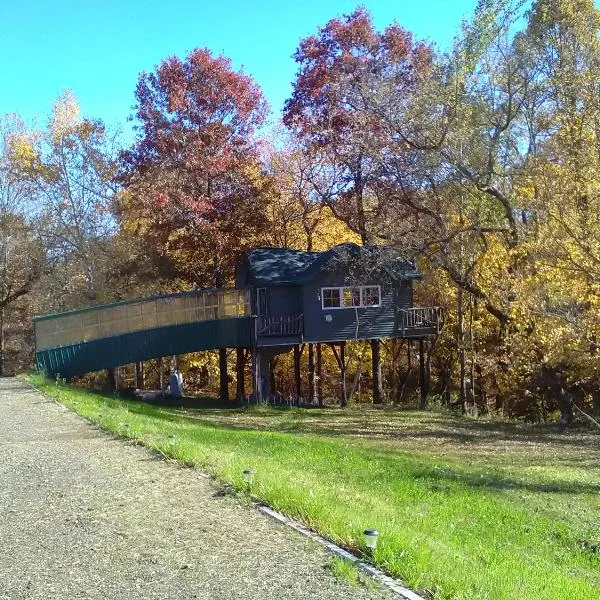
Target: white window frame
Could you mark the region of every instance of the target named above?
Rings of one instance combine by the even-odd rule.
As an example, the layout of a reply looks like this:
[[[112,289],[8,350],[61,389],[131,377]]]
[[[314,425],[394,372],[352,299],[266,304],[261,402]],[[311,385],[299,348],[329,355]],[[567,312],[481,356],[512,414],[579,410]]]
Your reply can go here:
[[[321,287],[321,300],[322,310],[328,310],[353,309],[358,308],[380,308],[382,299],[381,294],[381,285],[364,285],[362,286],[337,286]],[[338,290],[341,304],[344,300],[344,290],[353,290],[358,288],[360,296],[360,304],[357,306],[346,306],[342,305],[334,307],[325,306],[324,302],[325,300],[325,291],[332,290]],[[366,288],[378,288],[379,303],[366,305],[364,302],[363,290]]]

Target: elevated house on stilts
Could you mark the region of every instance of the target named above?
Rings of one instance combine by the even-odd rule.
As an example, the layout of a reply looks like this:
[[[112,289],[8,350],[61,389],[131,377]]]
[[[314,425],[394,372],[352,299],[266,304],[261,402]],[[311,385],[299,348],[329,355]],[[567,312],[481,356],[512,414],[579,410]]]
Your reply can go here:
[[[237,267],[235,288],[202,290],[128,301],[34,318],[37,363],[48,373],[67,377],[153,358],[209,349],[228,348],[251,349],[253,361],[253,397],[260,402],[271,398],[272,360],[275,356],[293,350],[295,359],[296,395],[300,396],[300,347],[305,344],[309,347],[310,398],[315,397],[315,372],[318,368],[321,343],[333,347],[341,372],[341,382],[345,381],[344,349],[346,341],[409,338],[423,341],[439,333],[442,321],[439,307],[413,307],[413,283],[421,277],[414,264],[394,255],[390,249],[380,246],[362,247],[352,244],[343,244],[324,252],[305,252],[282,248],[257,248],[243,255]],[[342,404],[346,391],[342,384]]]

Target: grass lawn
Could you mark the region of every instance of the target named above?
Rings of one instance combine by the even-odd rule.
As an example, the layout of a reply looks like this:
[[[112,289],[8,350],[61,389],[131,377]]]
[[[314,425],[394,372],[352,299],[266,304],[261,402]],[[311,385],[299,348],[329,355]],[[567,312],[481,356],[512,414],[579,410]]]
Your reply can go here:
[[[600,542],[600,436],[593,432],[558,433],[551,428],[463,419],[440,413],[406,412],[366,408],[334,409],[286,409],[254,408],[238,410],[161,408],[89,393],[67,386],[59,389],[60,402],[104,428],[137,441],[242,489],[241,471],[248,466],[257,469],[252,493],[272,506],[296,518],[348,548],[364,550],[361,532],[366,527],[380,530],[380,540],[373,562],[414,589],[427,590],[437,599],[600,599],[600,548],[593,547]],[[57,395],[56,385],[33,374],[28,380],[49,395]]]

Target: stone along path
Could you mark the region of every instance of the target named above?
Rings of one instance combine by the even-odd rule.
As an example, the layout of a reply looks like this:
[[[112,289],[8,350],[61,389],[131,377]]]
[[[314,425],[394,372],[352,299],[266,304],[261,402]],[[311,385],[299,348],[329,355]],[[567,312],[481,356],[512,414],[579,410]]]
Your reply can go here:
[[[233,497],[215,495],[215,489],[203,474],[157,458],[144,448],[133,446],[107,435],[22,382],[0,378],[0,600],[33,599],[173,600],[202,599],[336,599],[391,598],[385,589],[354,587],[337,579],[326,569],[331,557],[320,547],[249,508],[238,504]]]

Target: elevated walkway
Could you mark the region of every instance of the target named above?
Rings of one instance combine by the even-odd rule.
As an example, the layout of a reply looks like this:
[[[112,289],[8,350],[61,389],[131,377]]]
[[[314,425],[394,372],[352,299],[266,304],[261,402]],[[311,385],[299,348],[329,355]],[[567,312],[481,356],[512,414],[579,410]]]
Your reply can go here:
[[[37,364],[52,376],[68,377],[149,359],[204,350],[251,346],[253,339],[253,324],[251,314],[249,289],[209,289],[127,301],[38,317],[34,318]]]

